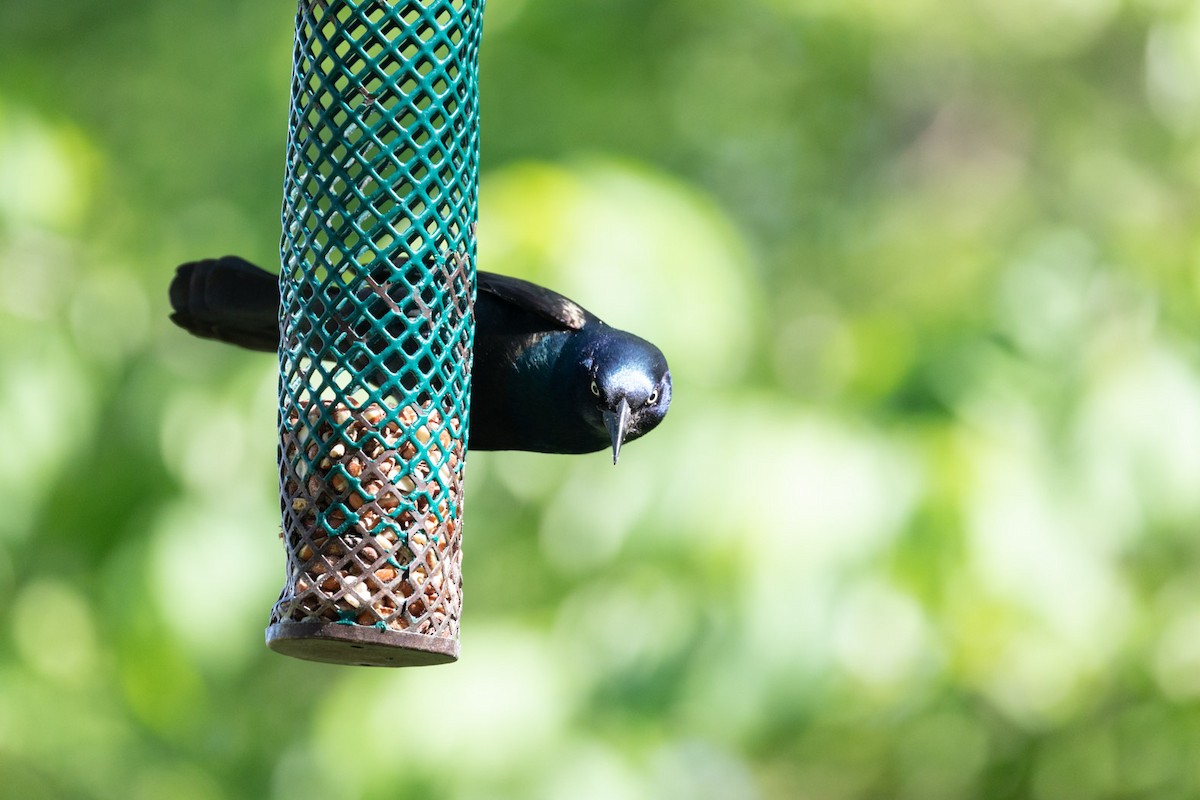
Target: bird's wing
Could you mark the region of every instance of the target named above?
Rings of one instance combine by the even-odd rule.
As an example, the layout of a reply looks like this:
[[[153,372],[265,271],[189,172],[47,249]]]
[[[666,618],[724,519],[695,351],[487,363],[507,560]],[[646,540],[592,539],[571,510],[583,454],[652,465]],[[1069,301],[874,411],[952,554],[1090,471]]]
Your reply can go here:
[[[488,293],[499,299],[540,316],[568,330],[580,330],[587,324],[600,321],[596,316],[568,298],[542,286],[520,279],[479,270],[477,274],[479,291]]]

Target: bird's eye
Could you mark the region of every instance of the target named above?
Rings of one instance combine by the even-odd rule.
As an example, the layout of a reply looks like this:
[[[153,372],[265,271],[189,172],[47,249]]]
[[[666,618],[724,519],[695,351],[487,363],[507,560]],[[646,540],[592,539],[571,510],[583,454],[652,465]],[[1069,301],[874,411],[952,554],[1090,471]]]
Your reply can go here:
[[[655,389],[648,398],[647,403],[651,405],[657,403],[659,397],[659,393],[657,389]]]
[[[591,392],[596,396],[600,396],[600,391],[597,382],[593,380],[590,387]]]

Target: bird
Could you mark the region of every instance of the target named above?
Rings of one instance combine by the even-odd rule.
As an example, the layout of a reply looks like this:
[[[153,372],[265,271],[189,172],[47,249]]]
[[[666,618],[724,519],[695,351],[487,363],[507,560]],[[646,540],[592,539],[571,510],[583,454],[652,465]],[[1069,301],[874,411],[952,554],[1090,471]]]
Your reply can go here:
[[[644,436],[661,423],[671,405],[672,377],[663,352],[649,341],[609,325],[571,299],[530,281],[478,270],[468,444],[472,450],[511,450],[578,455],[610,449],[616,465],[623,445]],[[169,287],[172,321],[189,333],[257,351],[277,352],[280,346],[280,278],[236,255],[184,263],[178,267]],[[372,353],[385,346],[384,340],[363,335],[360,339]],[[332,308],[339,300],[328,296]]]

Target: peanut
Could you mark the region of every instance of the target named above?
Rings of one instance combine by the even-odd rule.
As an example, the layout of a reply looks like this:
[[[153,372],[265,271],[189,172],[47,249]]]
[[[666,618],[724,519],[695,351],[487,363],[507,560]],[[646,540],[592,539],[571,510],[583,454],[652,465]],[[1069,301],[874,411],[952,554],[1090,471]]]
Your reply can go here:
[[[457,635],[459,550],[448,548],[460,529],[448,511],[461,500],[461,468],[464,450],[459,417],[446,417],[440,409],[414,403],[391,409],[378,402],[359,407],[345,403],[313,402],[287,415],[284,486],[293,516],[287,516],[286,535],[295,556],[289,575],[289,587],[276,610],[277,618],[332,621],[352,619],[359,625],[385,624],[390,629],[448,636]],[[339,535],[326,537],[320,518]]]

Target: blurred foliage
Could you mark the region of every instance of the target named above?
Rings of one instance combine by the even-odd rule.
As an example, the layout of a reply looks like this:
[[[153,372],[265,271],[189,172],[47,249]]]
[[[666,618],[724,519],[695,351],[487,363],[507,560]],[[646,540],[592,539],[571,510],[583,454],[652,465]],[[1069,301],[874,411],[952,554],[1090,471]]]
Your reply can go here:
[[[288,798],[808,798],[1193,798],[1200,788],[1200,357],[1193,339],[1200,305],[1200,4],[1176,0],[490,0],[484,44],[481,267],[542,280],[661,345],[672,361],[676,404],[663,428],[628,449],[616,470],[604,458],[475,453],[469,463],[462,661],[450,667],[388,672],[304,664],[265,651],[261,633],[283,576],[274,481],[274,361],[189,338],[167,322],[166,285],[177,262],[227,253],[276,262],[293,3],[0,2],[0,573],[0,794],[14,798]]]

